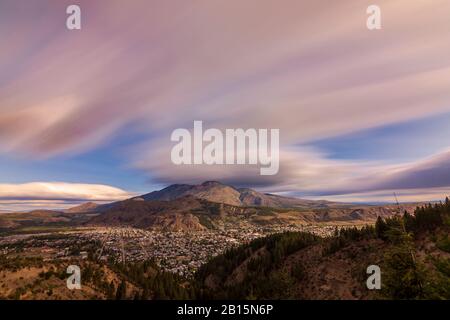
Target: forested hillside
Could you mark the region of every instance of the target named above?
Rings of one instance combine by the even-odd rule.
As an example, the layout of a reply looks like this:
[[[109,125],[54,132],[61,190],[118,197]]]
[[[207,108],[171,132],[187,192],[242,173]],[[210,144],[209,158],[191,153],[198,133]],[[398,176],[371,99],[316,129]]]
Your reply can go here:
[[[450,299],[450,204],[447,198],[444,203],[424,206],[417,209],[414,216],[406,212],[402,215],[385,219],[379,218],[374,226],[336,230],[335,235],[325,239],[304,233],[286,233],[274,235],[231,250],[215,258],[199,270],[196,277],[197,293],[200,298],[225,299],[415,299]],[[373,264],[380,266],[382,277],[382,290],[368,290],[366,286],[366,267]]]

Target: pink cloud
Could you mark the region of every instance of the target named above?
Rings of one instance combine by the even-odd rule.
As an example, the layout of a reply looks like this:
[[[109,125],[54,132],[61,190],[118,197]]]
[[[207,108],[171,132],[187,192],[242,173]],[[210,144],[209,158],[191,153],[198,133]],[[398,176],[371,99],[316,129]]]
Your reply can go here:
[[[292,144],[450,111],[450,49],[448,21],[450,6],[448,1],[378,1],[383,13],[383,30],[372,33],[365,28],[365,9],[372,2],[355,0],[344,2],[287,0],[282,3],[274,0],[214,1],[156,1],[133,1],[125,6],[122,1],[78,1],[83,13],[83,30],[71,33],[65,29],[65,7],[71,1],[41,1],[30,6],[28,1],[3,1],[0,16],[0,36],[4,42],[0,55],[0,153],[29,155],[42,158],[84,152],[112,140],[120,130],[131,124],[153,137],[130,156],[129,163],[136,163],[159,181],[211,178],[234,181],[244,178],[255,183],[270,183],[281,190],[293,189],[308,190],[337,188],[377,169],[377,164],[336,162],[309,150],[291,151]],[[275,181],[260,181],[254,168],[212,169],[171,168],[169,161],[170,132],[174,129],[191,125],[193,120],[202,120],[216,128],[280,128],[284,160]]]

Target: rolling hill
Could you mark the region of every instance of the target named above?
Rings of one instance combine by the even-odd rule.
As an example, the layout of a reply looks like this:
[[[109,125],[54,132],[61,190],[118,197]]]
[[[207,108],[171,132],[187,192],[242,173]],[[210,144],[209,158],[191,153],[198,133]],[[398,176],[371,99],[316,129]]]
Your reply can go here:
[[[98,207],[99,205],[93,202],[87,202],[82,204],[68,209],[63,212],[70,213],[82,213],[95,211]]]

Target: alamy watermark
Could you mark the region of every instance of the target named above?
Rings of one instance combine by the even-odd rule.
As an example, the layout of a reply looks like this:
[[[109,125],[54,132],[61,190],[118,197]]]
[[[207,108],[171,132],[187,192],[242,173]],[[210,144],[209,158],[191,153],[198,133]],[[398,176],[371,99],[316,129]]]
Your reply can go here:
[[[380,290],[381,288],[381,270],[379,266],[377,265],[371,265],[367,267],[366,272],[366,273],[370,275],[367,279],[366,284],[367,288],[370,290]]]
[[[68,30],[81,30],[81,6],[73,4],[66,7],[66,13],[68,16],[66,19],[66,26]],[[366,13],[368,16],[366,21],[366,25],[367,29],[372,30],[379,30],[382,28],[381,23],[381,7],[375,4],[367,6]]]
[[[68,30],[81,30],[81,10],[80,6],[76,5],[69,5],[66,9],[66,13],[69,15],[66,20],[66,26]]]
[[[69,265],[67,268],[66,272],[67,274],[71,274],[68,278],[66,282],[67,287],[70,291],[75,289],[80,290],[81,288],[81,271],[79,266],[75,265]]]
[[[189,130],[182,128],[174,130],[171,135],[171,141],[178,142],[172,149],[171,154],[171,161],[176,165],[198,165],[202,164],[211,165],[260,165],[260,175],[274,175],[278,173],[279,169],[279,129],[225,129],[224,132],[218,129],[212,128],[203,131],[203,121],[194,121],[193,136]]]
[[[381,8],[377,5],[371,5],[367,7],[366,13],[369,15],[366,22],[367,29],[372,30],[379,30],[382,28],[381,21]]]

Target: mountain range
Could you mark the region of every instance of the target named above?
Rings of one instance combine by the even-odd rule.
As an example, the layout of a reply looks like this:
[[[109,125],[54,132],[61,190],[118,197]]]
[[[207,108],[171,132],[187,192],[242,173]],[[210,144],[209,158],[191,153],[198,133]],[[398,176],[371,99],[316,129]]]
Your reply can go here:
[[[88,211],[98,213],[87,223],[92,225],[125,226],[148,229],[169,230],[200,230],[221,228],[226,224],[233,224],[237,226],[244,224],[249,224],[262,226],[285,225],[299,225],[307,223],[332,222],[360,224],[375,221],[378,216],[385,217],[391,216],[398,212],[398,207],[391,205],[383,206],[355,205],[335,202],[307,200],[257,192],[247,188],[237,188],[215,181],[208,181],[198,185],[178,184],[171,185],[166,188],[123,201],[97,206],[90,206]],[[411,205],[402,209],[413,211],[416,205]]]
[[[325,201],[317,201],[301,199],[260,192],[247,188],[237,188],[215,181],[207,181],[199,185],[173,184],[163,189],[121,201],[98,205],[92,202],[85,203],[66,210],[43,210],[24,213],[13,213],[0,215],[0,229],[6,229],[35,226],[64,225],[125,226],[137,228],[176,231],[194,231],[210,229],[222,229],[226,224],[238,227],[246,224],[262,226],[289,225],[296,226],[308,223],[329,222],[351,224],[361,224],[374,222],[378,216],[388,217],[398,213],[399,207],[392,205],[375,206],[367,205],[358,205]],[[412,212],[418,204],[412,204],[401,208]]]
[[[261,193],[249,188],[237,188],[215,181],[207,181],[199,185],[179,184],[173,184],[161,190],[152,192],[138,197],[146,201],[152,200],[171,201],[186,196],[191,196],[213,202],[221,203],[236,206],[259,206],[281,208],[304,207],[321,207],[327,205],[328,201],[314,201],[282,196],[266,193]]]

